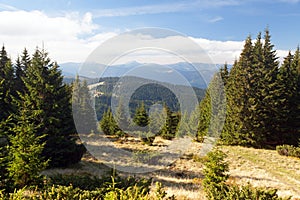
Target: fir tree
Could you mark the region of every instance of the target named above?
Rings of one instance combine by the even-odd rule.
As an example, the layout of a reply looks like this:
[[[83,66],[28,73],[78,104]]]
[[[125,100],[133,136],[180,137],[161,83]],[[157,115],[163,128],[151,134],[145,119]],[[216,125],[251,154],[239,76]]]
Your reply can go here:
[[[133,122],[137,125],[141,127],[146,127],[149,123],[149,117],[146,110],[144,103],[143,101],[136,109],[135,116],[134,114]]]
[[[226,154],[219,150],[215,150],[210,152],[207,154],[207,160],[204,164],[204,174],[205,178],[203,180],[203,186],[207,196],[209,200],[210,199],[222,200],[226,196],[228,189],[229,189],[225,183],[229,176],[227,173],[229,169],[228,163],[224,161],[227,156]]]
[[[9,155],[11,159],[9,163],[7,168],[9,175],[13,181],[15,186],[21,188],[34,183],[37,183],[40,177],[40,173],[47,165],[47,161],[45,161],[41,155],[44,147],[45,143],[41,143],[41,138],[45,136],[40,134],[38,137],[36,132],[37,128],[36,125],[31,122],[31,118],[33,113],[29,110],[31,107],[32,102],[28,101],[24,101],[19,115],[16,119],[17,123],[13,126],[12,130],[15,135],[11,136],[10,140]]]
[[[299,138],[297,139],[299,142],[300,134],[300,114],[299,116],[300,110],[300,52],[299,45],[294,55],[292,66],[292,70],[294,73],[296,77],[295,80],[296,86],[295,84],[296,89],[294,90],[295,92],[291,98],[291,102],[293,102],[292,106],[291,104],[290,122],[289,122],[293,128],[293,134],[294,132],[297,136],[293,138]]]
[[[247,105],[248,97],[246,96],[247,92],[249,80],[248,73],[251,66],[253,62],[253,48],[251,38],[250,36],[246,39],[244,47],[239,60],[235,62],[229,74],[226,85],[227,103],[227,112],[224,129],[222,135],[223,142],[231,144],[240,144],[253,143],[252,135],[245,129],[244,118],[247,113]]]
[[[101,120],[100,121],[100,127],[104,134],[109,135],[114,135],[118,130],[117,124],[116,123],[113,117],[113,115],[110,109],[108,109],[103,115]]]
[[[300,115],[299,117],[300,109],[300,81],[299,77],[300,73],[300,53],[299,46],[295,52],[294,56],[289,52],[288,56],[285,59],[283,63],[279,70],[279,92],[280,96],[278,102],[278,108],[280,108],[279,112],[281,120],[278,123],[279,128],[281,133],[278,137],[284,144],[298,145],[298,142],[300,138]]]
[[[277,127],[279,118],[277,114],[278,112],[278,107],[275,105],[278,100],[278,93],[276,93],[277,87],[278,66],[279,64],[277,60],[276,52],[277,51],[273,50],[274,46],[270,40],[271,37],[267,28],[264,35],[263,58],[263,67],[261,71],[260,71],[262,78],[260,81],[260,85],[259,89],[261,93],[261,98],[260,105],[257,106],[257,110],[260,110],[259,115],[261,118],[261,122],[260,127],[256,129],[256,133],[263,136],[265,141],[260,142],[265,144],[269,144],[273,145],[282,143],[278,139],[276,133],[278,133],[278,129]]]
[[[49,166],[65,166],[79,161],[83,153],[83,149],[82,145],[77,145],[74,138],[75,129],[72,117],[71,100],[71,91],[69,87],[62,82],[63,79],[56,63],[52,63],[48,57],[46,52],[37,49],[33,56],[29,66],[28,66],[26,75],[23,80],[25,87],[25,94],[19,93],[20,101],[28,101],[32,102],[30,105],[30,109],[32,113],[30,121],[33,124],[38,128],[36,132],[39,136],[44,134],[46,135],[41,142],[46,142],[45,147],[43,150],[42,154],[46,159],[50,159]]]
[[[92,132],[97,132],[97,123],[95,111],[93,107],[93,103],[91,94],[90,94],[88,86],[86,81],[81,82],[78,76],[77,76],[74,83],[73,84],[73,94],[72,98],[73,114],[74,120],[76,124],[76,128],[78,133],[83,134],[89,134]]]
[[[166,119],[166,115],[163,109],[160,110],[158,107],[153,106],[151,110],[149,112],[149,130],[150,134],[155,135],[159,135],[165,123]]]
[[[175,137],[178,130],[178,126],[180,119],[180,115],[178,113],[174,112],[173,112],[166,106],[165,106],[166,120],[164,125],[160,133],[161,137],[163,137],[165,139],[171,139]]]
[[[210,93],[208,89],[207,89],[204,97],[201,101],[199,107],[199,120],[197,132],[196,139],[196,141],[201,142],[205,141],[204,140],[204,136],[207,136],[210,123],[211,119],[211,102]]]
[[[118,101],[118,105],[115,110],[115,113],[113,113],[114,118],[117,125],[116,131],[117,135],[121,136],[125,135],[125,132],[129,131],[130,127],[130,123],[128,118],[129,114],[128,113],[127,114],[124,106],[124,102],[122,98],[121,97]]]
[[[4,46],[3,46],[0,52],[0,81],[3,81],[1,85],[1,89],[0,106],[0,121],[5,120],[10,114],[14,112],[14,106],[11,104],[12,100],[12,95],[15,94],[14,81],[14,70],[10,59],[8,58],[7,53]]]
[[[25,48],[21,57],[21,58],[19,57],[17,58],[15,68],[15,85],[14,83],[16,90],[18,90],[20,92],[24,92],[25,86],[23,80],[24,76],[25,78],[26,71],[30,64],[31,59],[26,48]]]

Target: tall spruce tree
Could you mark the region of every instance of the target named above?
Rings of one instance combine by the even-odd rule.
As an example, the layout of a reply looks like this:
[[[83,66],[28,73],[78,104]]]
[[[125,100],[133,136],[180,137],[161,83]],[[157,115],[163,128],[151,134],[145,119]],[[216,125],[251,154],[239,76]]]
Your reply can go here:
[[[219,71],[219,72],[214,75],[206,91],[205,96],[200,103],[200,112],[198,128],[198,133],[196,139],[198,141],[203,141],[205,135],[206,136],[213,137],[217,137],[221,134],[225,119],[226,113],[226,100],[224,84],[223,80],[227,79],[228,77],[227,65],[225,64]]]
[[[207,89],[204,97],[201,101],[199,105],[199,121],[197,130],[197,134],[195,140],[199,142],[203,142],[204,140],[204,136],[207,136],[210,123],[211,119],[211,101],[209,89]]]
[[[178,130],[178,126],[180,119],[180,114],[176,112],[172,112],[165,104],[164,110],[166,114],[166,119],[165,123],[160,132],[161,137],[163,137],[165,139],[169,139],[169,140],[175,137]]]
[[[112,113],[110,109],[108,109],[103,115],[99,123],[101,129],[104,134],[109,135],[113,135],[118,131],[118,127],[115,121]]]
[[[25,87],[23,80],[24,76],[25,78],[26,71],[30,64],[31,59],[30,58],[29,54],[26,48],[25,48],[21,57],[18,57],[16,61],[15,68],[15,86],[16,90],[23,93],[25,88]]]
[[[244,119],[247,114],[248,99],[249,79],[249,72],[253,62],[253,50],[252,41],[250,36],[248,36],[245,42],[244,47],[240,56],[239,60],[235,62],[232,68],[226,81],[226,86],[227,108],[227,112],[224,129],[221,136],[224,143],[231,144],[245,144],[254,143],[253,133],[248,131],[246,128]]]
[[[280,132],[279,138],[283,143],[287,144],[298,145],[300,137],[300,115],[299,117],[300,109],[300,86],[299,82],[300,68],[300,53],[299,46],[295,52],[294,56],[289,52],[288,56],[285,58],[283,63],[279,70],[279,81],[278,81],[280,85],[278,86],[279,90],[280,98],[278,102],[278,107],[280,108],[279,112],[281,120],[278,123],[279,128]]]
[[[293,133],[295,133],[298,141],[299,141],[300,135],[300,114],[299,116],[300,110],[300,50],[299,46],[298,46],[293,58],[292,69],[295,73],[296,79],[296,85],[295,93],[293,94],[291,102],[293,102],[290,115],[290,121],[291,125],[293,128]]]
[[[74,134],[76,133],[72,117],[71,100],[71,89],[63,83],[63,79],[56,63],[52,63],[48,57],[46,52],[37,48],[27,69],[26,75],[23,80],[25,87],[25,94],[19,93],[21,101],[32,101],[30,109],[32,113],[31,123],[38,127],[37,132],[37,137],[44,134],[46,135],[41,142],[46,142],[45,147],[43,150],[42,154],[46,159],[50,159],[49,166],[51,167],[62,166],[66,166],[72,163],[76,163],[80,160],[84,150],[83,145],[77,145],[75,139]]]
[[[82,81],[80,81],[79,76],[77,76],[73,84],[73,92],[72,99],[73,115],[76,126],[77,132],[80,134],[89,134],[93,132],[97,132],[97,125],[96,114],[93,105],[92,97],[87,84],[86,80]]]
[[[3,46],[0,52],[0,81],[4,81],[2,83],[1,89],[2,87],[2,93],[0,99],[0,109],[1,107],[0,114],[0,121],[5,120],[14,111],[14,107],[11,103],[13,94],[15,94],[14,81],[14,71],[10,58],[8,58],[7,53],[4,46]]]
[[[297,145],[297,135],[294,128],[292,123],[291,123],[296,116],[293,110],[295,110],[295,101],[294,96],[296,93],[297,78],[296,75],[296,69],[293,69],[293,56],[290,51],[287,56],[284,60],[279,70],[278,81],[278,91],[280,95],[278,99],[277,104],[278,108],[280,108],[277,113],[279,117],[278,124],[278,130],[281,134],[278,134],[278,138],[282,143],[287,144],[292,144]]]
[[[141,127],[146,127],[149,123],[149,117],[146,110],[144,103],[143,101],[136,109],[135,116],[134,114],[133,122],[137,125]]]
[[[278,100],[277,85],[278,69],[279,63],[277,59],[276,52],[273,48],[275,47],[271,42],[271,37],[267,28],[264,35],[263,56],[263,67],[260,71],[261,75],[261,79],[259,83],[258,91],[261,95],[261,100],[259,104],[256,109],[260,111],[259,115],[261,119],[261,123],[255,130],[257,134],[263,137],[263,140],[260,142],[262,146],[268,144],[272,145],[281,144],[281,142],[278,138],[279,129],[278,128],[278,122],[280,118],[277,114],[279,108],[275,105]]]
[[[9,162],[8,155],[8,137],[6,124],[6,120],[4,120],[2,115],[1,113],[0,126],[0,190],[4,189],[8,189],[5,187],[7,186],[8,176],[7,166]],[[0,82],[0,111],[3,112],[5,108],[5,104],[3,94],[4,89],[3,87],[4,79],[1,79]]]
[[[29,98],[27,101],[22,102],[20,108],[19,107],[20,112],[16,117],[15,123],[12,128],[14,135],[10,137],[10,142],[9,153],[10,161],[8,165],[7,169],[15,187],[22,188],[27,185],[39,183],[41,177],[39,173],[47,167],[47,163],[41,155],[45,144],[41,142],[41,138],[45,136],[40,134],[38,137],[36,131],[38,127],[31,122],[31,118],[34,118],[31,111],[32,103]]]

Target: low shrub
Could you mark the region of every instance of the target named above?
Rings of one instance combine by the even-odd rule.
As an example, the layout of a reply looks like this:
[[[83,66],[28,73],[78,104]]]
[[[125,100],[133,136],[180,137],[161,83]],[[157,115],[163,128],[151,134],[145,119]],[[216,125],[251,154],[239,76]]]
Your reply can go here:
[[[300,147],[296,147],[291,145],[279,145],[281,146],[276,146],[276,151],[277,149],[278,154],[285,156],[288,156],[300,158]]]
[[[37,188],[33,189],[30,189],[26,187],[15,191],[11,193],[5,193],[2,191],[0,191],[0,199],[9,200],[21,200],[25,199],[40,200],[57,200],[70,199],[74,200],[91,199],[102,199],[107,200],[132,199],[139,199],[150,200],[150,188],[152,180],[150,179],[138,179],[134,177],[121,178],[120,176],[113,175],[108,182],[107,177],[103,179],[98,179],[94,177],[81,176],[82,180],[80,180],[80,176],[69,175],[69,176],[63,175],[65,176],[56,176],[54,179],[52,176],[52,183],[56,182],[63,185],[58,185],[54,184],[50,186],[50,181],[47,186],[42,189]],[[160,195],[164,194],[160,187]],[[83,184],[87,184],[86,186]]]
[[[223,160],[226,158],[226,154],[225,154],[219,150],[215,150],[207,154],[205,165],[204,172],[205,177],[203,181],[203,186],[207,196],[208,200],[230,200],[234,199],[245,200],[283,200],[284,198],[278,197],[277,193],[277,189],[257,188],[253,187],[249,184],[245,186],[239,186],[234,184],[230,185],[225,182],[228,180],[229,175],[227,174],[228,170],[228,164]],[[290,197],[284,199],[292,199]]]

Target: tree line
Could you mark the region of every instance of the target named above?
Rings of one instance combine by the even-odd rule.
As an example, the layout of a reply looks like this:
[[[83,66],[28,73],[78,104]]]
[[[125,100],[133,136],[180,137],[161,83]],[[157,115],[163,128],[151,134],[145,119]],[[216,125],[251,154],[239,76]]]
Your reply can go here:
[[[244,47],[238,60],[236,60],[230,70],[226,64],[219,71],[222,77],[226,94],[226,118],[224,127],[222,131],[221,138],[222,143],[227,144],[260,147],[269,147],[284,144],[298,145],[300,134],[300,51],[298,47],[294,53],[290,51],[281,64],[278,59],[274,46],[271,42],[271,37],[268,29],[266,29],[263,38],[260,32],[254,42],[249,35],[245,41]],[[212,81],[205,96],[200,105],[200,121],[198,135],[206,135],[211,117],[211,104],[212,100],[210,97],[209,88],[214,86]]]
[[[76,131],[72,115],[72,86],[64,84],[62,75],[56,62],[52,62],[44,50],[37,48],[31,57],[26,49],[25,49],[15,62],[11,61],[3,45],[0,54],[0,158],[0,189],[7,187],[23,187],[37,181],[41,171],[47,167],[64,167],[76,162],[80,161],[85,149],[82,145],[77,143]]]

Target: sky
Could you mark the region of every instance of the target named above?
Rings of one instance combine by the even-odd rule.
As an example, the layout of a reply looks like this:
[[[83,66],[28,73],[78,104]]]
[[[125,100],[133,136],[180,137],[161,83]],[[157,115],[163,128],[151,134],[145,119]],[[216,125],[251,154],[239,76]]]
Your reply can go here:
[[[259,32],[263,32],[267,26],[272,36],[272,41],[279,57],[284,57],[290,49],[294,51],[300,43],[300,0],[169,0],[152,1],[140,0],[61,0],[0,0],[0,42],[4,44],[13,61],[20,55],[25,47],[32,53],[37,46],[43,46],[49,52],[49,56],[60,63],[69,62],[84,62],[93,50],[110,38],[116,37],[123,32],[145,27],[154,27],[170,29],[185,35],[204,49],[215,63],[232,63],[238,58],[245,39],[249,34],[254,40]]]

